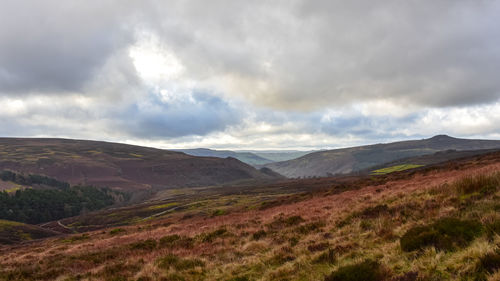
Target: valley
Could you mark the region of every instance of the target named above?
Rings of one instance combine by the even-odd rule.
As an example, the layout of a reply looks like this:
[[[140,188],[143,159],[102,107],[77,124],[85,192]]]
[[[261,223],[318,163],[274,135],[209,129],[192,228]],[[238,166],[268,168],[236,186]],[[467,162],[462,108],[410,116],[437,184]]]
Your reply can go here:
[[[274,179],[270,181],[227,183],[216,186],[160,189],[142,201],[108,208],[33,226],[7,221],[2,221],[0,234],[5,237],[0,248],[0,280],[306,280],[336,280],[351,269],[384,280],[460,280],[471,278],[482,280],[496,280],[495,268],[500,268],[500,264],[494,263],[485,268],[480,265],[489,258],[494,258],[500,243],[498,201],[500,185],[500,151],[484,150],[479,153],[448,151],[411,159],[415,166],[391,162],[376,169],[385,171],[377,174],[361,173],[304,179]],[[406,242],[417,227],[437,227],[443,223],[461,229],[461,224],[473,224],[477,231],[451,243],[443,250],[439,231],[434,234],[438,242],[416,242],[406,251]],[[462,235],[460,229],[452,235]]]

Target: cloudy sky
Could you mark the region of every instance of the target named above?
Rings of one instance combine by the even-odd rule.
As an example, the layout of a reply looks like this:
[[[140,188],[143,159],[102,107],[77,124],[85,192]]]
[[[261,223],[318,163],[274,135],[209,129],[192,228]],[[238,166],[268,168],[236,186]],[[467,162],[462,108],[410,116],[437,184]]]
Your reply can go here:
[[[41,1],[3,0],[0,9],[0,136],[47,137],[62,137],[116,141],[168,148],[297,149],[329,148],[428,137],[438,134],[466,137],[500,139],[500,1],[428,1],[414,0],[356,1],[312,1],[306,0],[278,1],[201,1],[107,1]]]

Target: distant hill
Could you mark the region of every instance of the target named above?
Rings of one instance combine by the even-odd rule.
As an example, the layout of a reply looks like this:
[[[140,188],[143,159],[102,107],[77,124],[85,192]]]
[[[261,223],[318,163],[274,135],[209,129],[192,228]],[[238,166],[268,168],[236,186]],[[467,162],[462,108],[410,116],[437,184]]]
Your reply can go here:
[[[266,170],[262,172],[234,158],[197,157],[178,152],[138,146],[115,143],[82,140],[29,138],[0,138],[0,170],[11,170],[26,173],[44,175],[73,184],[104,186],[116,189],[134,191],[140,190],[203,186],[217,185],[241,181],[256,180],[262,181],[276,179],[277,175]]]
[[[250,152],[238,152],[226,150],[215,150],[203,148],[199,148],[195,149],[176,149],[172,151],[182,152],[193,156],[210,157],[216,157],[223,158],[232,157],[250,165],[256,166],[257,165],[262,165],[274,162],[273,160],[270,160],[264,157],[262,157]]]
[[[248,151],[250,152],[261,157],[271,160],[271,162],[276,162],[285,161],[301,157],[307,154],[314,152],[315,151],[301,151],[291,150],[273,151],[271,150],[267,151],[263,150],[265,151]]]
[[[364,170],[375,166],[405,158],[431,154],[441,151],[448,150],[474,150],[500,148],[500,141],[496,140],[483,140],[461,139],[443,135],[438,135],[428,139],[404,141],[384,144],[379,144],[347,148],[315,152],[292,160],[267,164],[264,166],[285,176],[293,178],[298,177],[323,176],[338,174],[344,174]]]

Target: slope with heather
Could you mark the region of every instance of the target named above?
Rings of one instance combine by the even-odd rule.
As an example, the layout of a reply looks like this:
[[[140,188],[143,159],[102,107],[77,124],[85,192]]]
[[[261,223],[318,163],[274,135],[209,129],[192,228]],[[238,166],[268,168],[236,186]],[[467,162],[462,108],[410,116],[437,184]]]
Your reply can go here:
[[[339,174],[345,174],[363,170],[395,160],[423,155],[433,154],[440,151],[451,150],[478,150],[500,148],[500,141],[496,140],[478,140],[453,138],[445,135],[439,135],[428,139],[397,142],[331,150],[314,152],[293,160],[278,162],[267,164],[265,166],[285,176],[293,178],[302,177],[325,176]]]
[[[269,171],[260,171],[233,158],[194,157],[183,153],[151,148],[123,144],[93,141],[60,139],[38,139],[0,138],[0,170],[11,170],[24,173],[46,175],[73,184],[104,186],[116,189],[132,191],[181,187],[205,186],[216,185],[240,181],[260,181],[273,180],[281,176]]]
[[[60,238],[52,238],[17,247],[4,246],[0,248],[0,280],[222,280],[436,280],[499,280],[500,220],[498,200],[500,193],[500,153],[496,152],[441,164],[416,171],[405,171],[362,179],[345,180],[343,184],[312,193],[295,201],[280,200],[275,204],[263,205],[259,208],[227,210],[225,214],[208,216],[180,213],[176,216],[147,220],[137,224]],[[315,180],[301,180],[304,185]]]

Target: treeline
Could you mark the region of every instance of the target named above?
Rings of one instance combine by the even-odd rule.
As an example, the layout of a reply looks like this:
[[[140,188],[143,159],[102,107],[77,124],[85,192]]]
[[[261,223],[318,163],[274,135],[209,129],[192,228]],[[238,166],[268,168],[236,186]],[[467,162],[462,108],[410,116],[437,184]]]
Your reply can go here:
[[[8,181],[16,183],[20,185],[28,186],[37,185],[43,185],[47,186],[61,189],[65,189],[70,188],[70,184],[66,182],[60,181],[46,176],[38,175],[25,175],[6,170],[0,173],[0,179],[4,181]]]
[[[61,189],[29,189],[17,190],[14,194],[0,191],[0,219],[36,224],[78,215],[87,211],[97,210],[105,207],[114,204],[116,200],[123,200],[124,194],[117,193],[107,188],[99,188],[91,186],[74,186]]]

